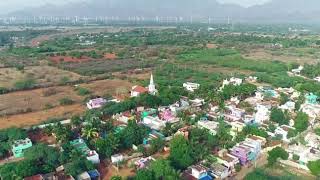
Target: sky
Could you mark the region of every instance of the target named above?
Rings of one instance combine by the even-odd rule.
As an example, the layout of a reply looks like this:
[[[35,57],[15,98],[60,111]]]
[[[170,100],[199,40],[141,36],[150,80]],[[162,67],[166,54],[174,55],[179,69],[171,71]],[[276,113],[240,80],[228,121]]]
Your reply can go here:
[[[13,11],[32,6],[39,6],[50,3],[51,4],[61,4],[71,2],[80,1],[84,1],[82,0],[0,0],[0,14],[9,13],[7,12]],[[232,3],[241,5],[246,7],[258,4],[262,4],[270,0],[216,0],[222,3]]]

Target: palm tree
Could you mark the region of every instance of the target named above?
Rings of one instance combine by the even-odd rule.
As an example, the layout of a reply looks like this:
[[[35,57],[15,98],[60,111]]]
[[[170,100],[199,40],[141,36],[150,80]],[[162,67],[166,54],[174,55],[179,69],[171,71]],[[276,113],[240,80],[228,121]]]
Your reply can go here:
[[[90,126],[86,126],[86,127],[82,129],[82,137],[85,137],[87,140],[92,139],[99,137],[99,133],[97,128]]]

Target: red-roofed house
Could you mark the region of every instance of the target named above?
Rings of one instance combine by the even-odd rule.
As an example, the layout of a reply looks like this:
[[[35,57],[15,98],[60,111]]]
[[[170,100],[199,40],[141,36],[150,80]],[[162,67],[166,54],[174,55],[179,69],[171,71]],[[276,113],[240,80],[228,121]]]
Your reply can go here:
[[[141,95],[142,94],[148,93],[148,89],[144,87],[140,86],[133,86],[131,92],[131,97],[137,97]]]

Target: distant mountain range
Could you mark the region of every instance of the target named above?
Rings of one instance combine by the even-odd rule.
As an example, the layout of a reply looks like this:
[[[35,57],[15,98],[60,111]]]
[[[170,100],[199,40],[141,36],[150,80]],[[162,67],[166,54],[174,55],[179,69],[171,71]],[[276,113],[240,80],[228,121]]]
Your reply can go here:
[[[215,0],[92,0],[75,3],[71,3],[62,6],[52,5],[49,4],[38,8],[32,8],[11,13],[7,16],[84,16],[88,17],[109,16],[116,16],[125,18],[129,16],[137,16],[152,17],[159,16],[168,17],[172,16],[181,17],[195,17],[193,18],[207,17],[224,18],[229,17],[236,21],[249,22],[303,22],[305,23],[320,22],[320,0],[274,0],[262,5],[258,5],[247,8],[231,4],[223,4],[219,3]]]

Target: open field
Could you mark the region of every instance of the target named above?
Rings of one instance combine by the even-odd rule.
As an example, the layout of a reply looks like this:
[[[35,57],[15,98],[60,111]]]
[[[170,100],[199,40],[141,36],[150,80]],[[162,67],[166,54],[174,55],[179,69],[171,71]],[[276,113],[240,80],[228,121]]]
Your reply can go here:
[[[59,106],[59,100],[63,98],[67,97],[78,103],[82,102],[82,97],[77,95],[73,88],[69,86],[58,86],[60,87],[48,88],[44,88],[26,91],[21,91],[5,94],[0,96],[0,115],[9,115],[13,114],[31,112],[36,111],[40,111],[47,108],[45,106],[53,106],[51,107]],[[47,96],[45,95],[46,91],[53,91],[52,95]]]
[[[42,122],[47,120],[49,118],[69,118],[77,114],[81,114],[85,111],[85,107],[83,105],[79,104],[73,104],[75,105],[65,106],[61,106],[57,107],[47,110],[22,114],[15,115],[6,117],[0,117],[0,129],[4,129],[12,127],[28,127],[34,125],[36,125]]]
[[[43,65],[45,66],[28,66],[22,71],[18,71],[17,69],[13,68],[0,68],[0,87],[10,88],[14,88],[15,83],[18,81],[26,79],[33,79],[37,82],[35,83],[43,86],[48,86],[57,84],[61,83],[63,78],[67,78],[69,82],[70,81],[76,81],[83,77],[82,76],[75,73],[59,69],[55,67],[49,66]]]
[[[290,62],[302,64],[313,64],[317,62],[318,62],[317,58],[313,58],[309,56],[298,56],[286,54],[278,54],[274,52],[262,49],[257,49],[250,51],[250,52],[243,55],[245,58],[254,59],[269,60],[273,61],[275,60],[287,63]]]
[[[49,105],[53,107],[59,106],[59,100],[63,98],[67,97],[71,99],[76,103],[82,103],[84,97],[78,95],[73,86],[59,86],[55,87],[47,88],[42,88],[33,90],[25,91],[21,91],[0,95],[0,115],[14,114],[19,113],[23,113],[33,111],[40,111],[45,109]],[[86,84],[81,84],[78,86],[84,87],[91,91],[93,95],[97,95],[101,96],[107,94],[117,95],[128,91],[132,84],[126,81],[118,80],[101,80],[99,81],[94,81],[90,83]]]

